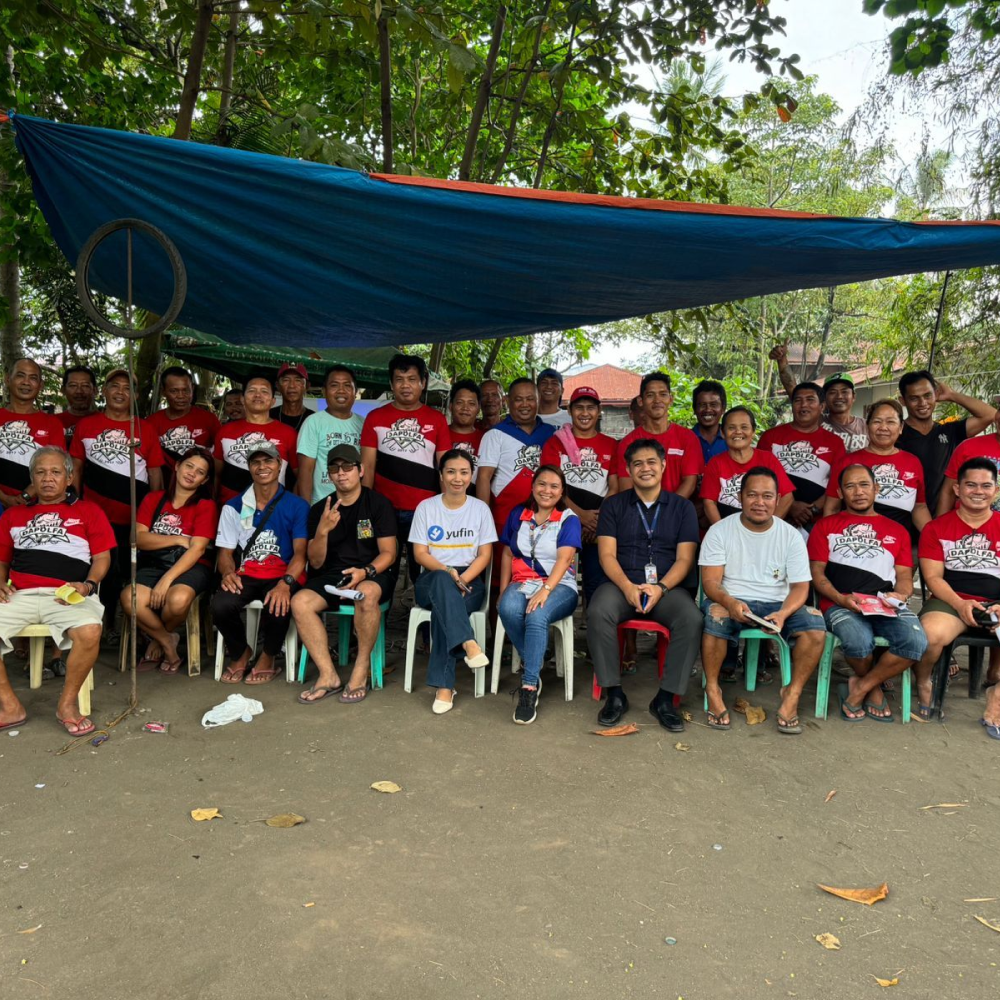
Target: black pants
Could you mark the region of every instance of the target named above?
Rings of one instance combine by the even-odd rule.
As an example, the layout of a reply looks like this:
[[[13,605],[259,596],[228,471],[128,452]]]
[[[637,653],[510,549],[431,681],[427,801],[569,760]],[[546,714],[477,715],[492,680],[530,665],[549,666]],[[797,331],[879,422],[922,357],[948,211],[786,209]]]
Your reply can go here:
[[[258,600],[263,601],[267,593],[280,581],[273,579],[266,580],[242,577],[243,589],[237,594],[222,590],[217,591],[211,600],[211,606],[214,624],[224,641],[227,654],[232,659],[238,659],[248,646],[246,632],[240,613],[250,602]],[[282,648],[291,618],[290,611],[282,616],[277,616],[266,606],[261,610],[258,634],[264,654],[274,657]],[[297,584],[290,589],[293,595],[299,588]]]

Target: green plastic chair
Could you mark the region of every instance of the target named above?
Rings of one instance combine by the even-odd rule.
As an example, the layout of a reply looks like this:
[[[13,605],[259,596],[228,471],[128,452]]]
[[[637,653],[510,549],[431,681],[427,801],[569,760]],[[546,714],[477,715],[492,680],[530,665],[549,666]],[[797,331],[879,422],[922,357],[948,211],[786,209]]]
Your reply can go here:
[[[832,674],[832,664],[833,652],[840,643],[838,637],[831,632],[827,632],[824,649],[818,668],[815,715],[817,719],[826,719],[828,715],[828,705]],[[910,723],[911,703],[911,669],[907,668],[901,676],[900,711],[902,724]],[[888,641],[880,637],[875,637],[875,646],[888,648]]]
[[[386,641],[385,634],[387,613],[390,606],[390,602],[385,602],[380,605],[380,621],[378,633],[371,657],[371,689],[381,689],[383,685],[383,673],[385,661]],[[336,609],[324,612],[323,617],[333,615],[338,617],[338,666],[346,666],[349,658],[351,623],[349,619],[354,616],[354,603],[345,603]],[[308,650],[303,642],[300,655],[298,669],[298,683],[304,683],[308,659]]]
[[[740,631],[739,639],[745,641],[744,662],[746,688],[747,692],[754,692],[756,685],[761,640],[772,640],[778,644],[781,679],[782,687],[790,684],[792,678],[790,646],[781,636],[770,631],[756,628],[747,628]],[[707,685],[707,679],[703,669],[702,674],[703,690]],[[704,696],[704,711],[708,711],[707,691]]]

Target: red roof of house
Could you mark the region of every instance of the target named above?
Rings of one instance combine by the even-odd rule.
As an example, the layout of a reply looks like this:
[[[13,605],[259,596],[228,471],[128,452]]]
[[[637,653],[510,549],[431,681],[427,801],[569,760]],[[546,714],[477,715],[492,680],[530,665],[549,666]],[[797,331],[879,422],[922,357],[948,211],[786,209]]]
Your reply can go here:
[[[626,405],[638,394],[642,376],[613,365],[599,365],[581,374],[564,378],[563,403],[567,403],[573,391],[580,387],[589,387],[597,391],[602,403]]]

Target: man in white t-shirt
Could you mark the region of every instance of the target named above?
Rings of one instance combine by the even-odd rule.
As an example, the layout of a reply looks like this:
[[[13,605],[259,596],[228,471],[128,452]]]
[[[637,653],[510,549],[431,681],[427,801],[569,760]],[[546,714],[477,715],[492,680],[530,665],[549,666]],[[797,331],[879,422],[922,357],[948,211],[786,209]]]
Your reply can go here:
[[[728,730],[731,724],[718,679],[728,644],[737,641],[741,629],[759,627],[747,613],[772,622],[785,640],[794,637],[791,684],[781,689],[781,704],[776,715],[779,734],[799,734],[798,704],[804,685],[815,670],[824,647],[826,629],[822,614],[815,608],[805,607],[811,575],[805,542],[793,525],[774,517],[779,494],[776,472],[764,466],[753,467],[744,475],[740,490],[742,509],[738,517],[725,518],[711,527],[702,542],[699,563],[702,572],[704,625],[702,652],[708,702],[708,724],[711,728]]]
[[[346,367],[335,365],[327,370],[324,377],[324,391],[327,407],[325,411],[319,411],[307,417],[298,432],[297,447],[299,464],[296,490],[302,498],[312,505],[335,493],[335,484],[330,480],[327,461],[329,452],[339,444],[348,444],[359,448],[363,419],[351,411],[357,395],[356,385],[353,373]]]

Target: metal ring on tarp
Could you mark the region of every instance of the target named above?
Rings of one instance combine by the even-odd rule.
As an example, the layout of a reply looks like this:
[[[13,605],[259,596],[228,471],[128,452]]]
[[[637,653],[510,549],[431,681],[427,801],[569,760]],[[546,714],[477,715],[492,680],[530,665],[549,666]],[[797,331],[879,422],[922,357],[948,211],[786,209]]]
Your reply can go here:
[[[139,219],[125,218],[109,222],[95,230],[81,249],[76,266],[77,287],[78,297],[87,316],[102,330],[113,335],[131,339],[138,339],[163,332],[173,324],[182,309],[187,294],[187,274],[181,255],[171,240],[158,227]],[[174,289],[169,305],[154,324],[141,330],[117,326],[100,313],[93,300],[89,285],[89,268],[96,250],[107,237],[120,230],[129,230],[129,250],[128,255],[129,287],[131,287],[132,255],[131,250],[131,231],[135,230],[146,234],[156,241],[165,253],[173,274]]]

